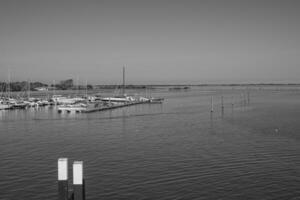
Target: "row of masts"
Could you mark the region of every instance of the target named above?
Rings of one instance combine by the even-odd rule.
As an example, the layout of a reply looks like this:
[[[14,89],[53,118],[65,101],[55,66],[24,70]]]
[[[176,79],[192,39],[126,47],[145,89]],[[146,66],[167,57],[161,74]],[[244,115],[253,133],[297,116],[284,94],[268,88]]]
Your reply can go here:
[[[8,70],[8,81],[6,89],[6,93],[9,99],[11,96],[11,90],[10,86],[11,78],[10,70]],[[122,94],[124,97],[125,93],[125,87],[126,89],[125,82],[125,66],[123,66],[123,75],[122,90]],[[27,81],[27,97],[30,98],[31,92],[30,94],[31,89],[31,85],[30,87],[31,81]],[[56,86],[56,82],[57,81],[53,80],[53,95],[57,94],[56,93],[56,89],[55,84]],[[77,75],[76,83],[77,87],[76,91],[77,90],[76,94],[78,94],[79,88],[79,78]],[[85,95],[87,96],[88,85],[88,81],[86,79],[86,84]]]

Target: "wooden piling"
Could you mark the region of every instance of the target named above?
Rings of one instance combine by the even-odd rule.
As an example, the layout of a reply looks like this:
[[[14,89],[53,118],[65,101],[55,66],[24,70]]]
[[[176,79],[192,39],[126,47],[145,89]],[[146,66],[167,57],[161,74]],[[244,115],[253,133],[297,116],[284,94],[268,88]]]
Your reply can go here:
[[[223,111],[224,109],[224,98],[222,94],[221,99],[221,107]]]
[[[74,196],[74,200],[85,200],[85,185],[83,177],[83,162],[81,161],[74,161],[73,164],[73,180]]]
[[[251,91],[247,90],[247,100],[249,102],[247,102],[249,106],[250,102],[250,92]]]
[[[211,112],[215,111],[214,110],[213,99],[213,95],[211,98]]]
[[[224,112],[224,98],[222,94],[221,99],[221,112],[223,118]]]
[[[243,106],[243,101],[244,103],[243,98],[243,94],[241,92],[240,97],[241,106]]]
[[[66,158],[59,158],[58,161],[58,200],[68,200],[68,159]]]

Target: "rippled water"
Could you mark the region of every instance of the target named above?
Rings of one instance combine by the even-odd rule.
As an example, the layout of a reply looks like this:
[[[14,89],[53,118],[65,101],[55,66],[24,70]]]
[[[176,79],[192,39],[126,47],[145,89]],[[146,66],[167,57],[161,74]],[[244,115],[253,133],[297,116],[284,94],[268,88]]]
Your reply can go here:
[[[62,157],[69,157],[70,163],[74,160],[83,160],[86,185],[87,199],[218,199],[300,199],[300,90],[296,88],[288,89],[252,89],[250,105],[244,105],[241,101],[242,90],[235,88],[206,88],[194,88],[185,92],[172,92],[165,90],[154,91],[153,95],[166,97],[164,105],[141,105],[108,111],[85,114],[58,114],[54,108],[32,109],[0,112],[0,199],[8,200],[23,199],[56,199],[57,191],[57,158]],[[214,96],[215,105],[214,114],[210,113],[210,95]],[[224,113],[220,109],[221,95],[224,95]]]

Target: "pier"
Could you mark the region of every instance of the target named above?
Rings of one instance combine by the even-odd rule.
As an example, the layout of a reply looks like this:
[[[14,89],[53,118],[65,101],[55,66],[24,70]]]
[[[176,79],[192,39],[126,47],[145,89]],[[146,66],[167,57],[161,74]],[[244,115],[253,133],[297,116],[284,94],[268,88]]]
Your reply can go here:
[[[89,110],[84,110],[81,112],[85,113],[89,113],[92,112],[101,111],[115,109],[125,107],[136,105],[141,104],[145,104],[150,102],[129,102],[131,103],[127,103],[118,105],[112,105],[100,108],[93,109]]]
[[[78,113],[89,113],[93,112],[109,110],[125,107],[132,106],[140,104],[145,104],[162,103],[164,99],[160,98],[161,99],[147,99],[143,100],[131,101],[117,102],[119,103],[113,102],[107,102],[99,101],[91,103],[67,105],[65,105],[58,107],[58,112],[60,113],[65,112],[69,113],[73,112]]]

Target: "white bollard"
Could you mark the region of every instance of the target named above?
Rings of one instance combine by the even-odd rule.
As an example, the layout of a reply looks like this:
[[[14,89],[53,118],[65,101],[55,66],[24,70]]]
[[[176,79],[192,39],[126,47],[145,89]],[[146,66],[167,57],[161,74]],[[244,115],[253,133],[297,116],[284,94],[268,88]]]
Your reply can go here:
[[[58,161],[58,199],[61,200],[68,200],[68,159],[66,158],[59,158]]]
[[[83,162],[81,161],[74,161],[73,164],[73,178],[74,196],[74,200],[85,200],[85,188],[83,176]]]

